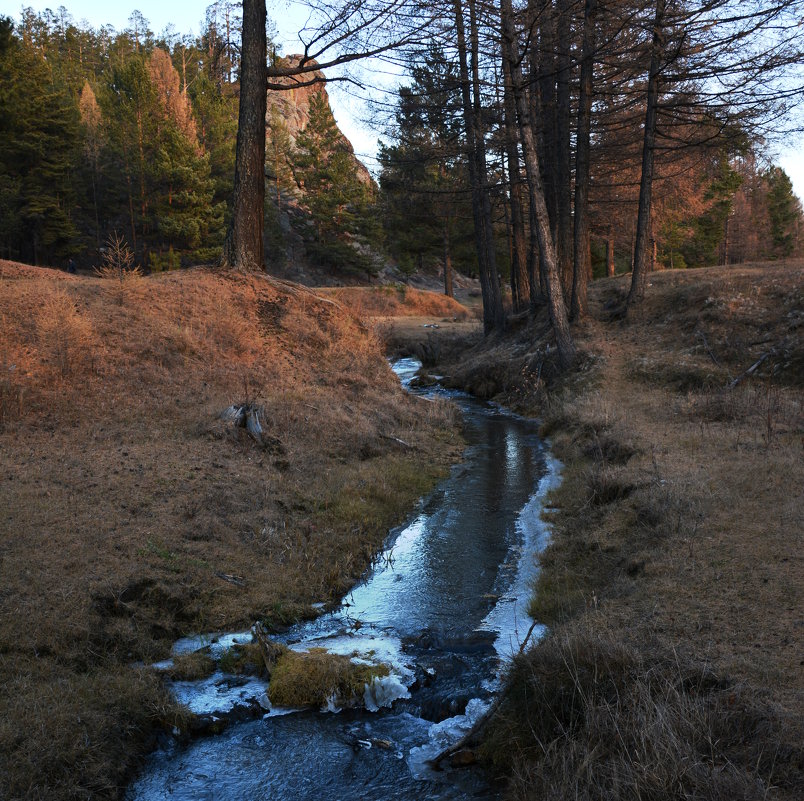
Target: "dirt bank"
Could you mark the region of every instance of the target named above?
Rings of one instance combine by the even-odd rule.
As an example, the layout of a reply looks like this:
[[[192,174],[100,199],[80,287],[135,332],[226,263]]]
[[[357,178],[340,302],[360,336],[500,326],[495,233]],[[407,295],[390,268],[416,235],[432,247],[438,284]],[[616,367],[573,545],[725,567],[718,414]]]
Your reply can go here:
[[[453,383],[541,417],[558,456],[565,462],[564,480],[547,513],[555,528],[533,602],[533,613],[551,626],[551,636],[516,664],[510,699],[487,734],[485,757],[511,779],[512,798],[800,798],[802,791],[802,723],[804,710],[802,657],[803,517],[804,348],[802,344],[804,264],[654,273],[643,308],[626,322],[614,313],[627,289],[625,277],[596,282],[590,290],[591,316],[576,332],[582,355],[577,371],[558,376],[545,320],[520,321],[509,334],[477,345],[457,360],[436,365]]]
[[[284,282],[197,270],[120,283],[0,262],[0,672],[4,689],[0,703],[0,798],[115,798],[158,727],[182,721],[152,673],[129,665],[164,658],[173,639],[187,633],[235,628],[259,619],[277,627],[312,613],[311,603],[335,599],[363,573],[390,525],[401,520],[461,451],[452,408],[406,396],[386,364],[379,339],[336,301]],[[233,403],[261,408],[261,441],[218,416]]]

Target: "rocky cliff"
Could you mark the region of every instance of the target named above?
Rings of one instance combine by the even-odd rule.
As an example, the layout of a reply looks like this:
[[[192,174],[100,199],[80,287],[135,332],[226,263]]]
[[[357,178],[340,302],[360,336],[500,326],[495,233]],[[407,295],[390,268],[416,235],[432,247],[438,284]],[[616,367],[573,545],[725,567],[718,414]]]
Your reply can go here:
[[[318,70],[314,73],[296,77],[274,78],[272,82],[288,87],[281,89],[269,89],[267,100],[267,121],[269,125],[274,108],[286,124],[291,141],[294,145],[298,135],[308,124],[311,98],[315,95],[322,95],[329,105],[325,75]],[[354,159],[356,173],[361,182],[373,185],[373,180],[367,168],[354,155],[354,149],[346,136],[342,134],[344,144]],[[302,60],[302,55],[291,55],[281,59],[282,66],[295,66]],[[311,85],[301,85],[316,77],[322,81]]]

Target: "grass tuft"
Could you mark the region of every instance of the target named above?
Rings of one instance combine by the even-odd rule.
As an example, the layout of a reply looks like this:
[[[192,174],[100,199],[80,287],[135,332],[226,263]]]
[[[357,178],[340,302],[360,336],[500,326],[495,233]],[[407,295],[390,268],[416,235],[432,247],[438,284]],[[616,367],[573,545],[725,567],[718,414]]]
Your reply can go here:
[[[388,676],[390,669],[386,664],[366,664],[353,662],[348,656],[332,654],[323,649],[312,649],[308,652],[288,651],[278,659],[272,673],[269,688],[269,698],[272,704],[283,707],[324,707],[329,699],[336,698],[340,706],[348,706],[359,702],[367,685],[376,677]]]

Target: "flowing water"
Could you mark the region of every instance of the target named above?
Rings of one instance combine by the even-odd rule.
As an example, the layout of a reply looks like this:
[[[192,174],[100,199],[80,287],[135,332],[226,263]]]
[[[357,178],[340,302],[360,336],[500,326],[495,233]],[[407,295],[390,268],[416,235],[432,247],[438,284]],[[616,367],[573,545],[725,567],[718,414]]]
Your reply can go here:
[[[366,689],[365,709],[306,711],[270,709],[263,682],[217,674],[202,682],[176,682],[172,689],[193,710],[210,718],[241,717],[221,734],[198,738],[187,745],[169,743],[151,757],[141,777],[129,788],[128,801],[269,799],[331,801],[413,799],[494,799],[498,793],[478,769],[433,771],[427,761],[462,734],[485,709],[498,686],[501,667],[519,647],[532,623],[525,612],[539,552],[548,536],[540,515],[544,494],[557,482],[557,466],[538,437],[535,423],[460,393],[449,393],[436,388],[423,393],[451,397],[462,409],[467,447],[463,460],[421,506],[409,523],[390,533],[388,546],[369,575],[346,596],[338,609],[288,631],[281,639],[297,651],[317,647],[391,664],[392,674]],[[245,633],[214,638],[189,638],[176,644],[175,654],[205,646],[216,652],[251,635]],[[420,363],[404,358],[393,367],[408,389]]]

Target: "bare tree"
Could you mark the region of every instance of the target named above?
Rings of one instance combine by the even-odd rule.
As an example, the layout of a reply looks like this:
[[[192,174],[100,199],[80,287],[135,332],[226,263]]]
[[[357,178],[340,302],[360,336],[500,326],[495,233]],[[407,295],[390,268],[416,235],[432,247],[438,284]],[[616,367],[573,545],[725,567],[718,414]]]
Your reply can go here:
[[[535,128],[531,115],[531,108],[525,93],[525,84],[521,68],[522,58],[520,51],[511,0],[501,0],[500,11],[502,42],[502,57],[507,60],[510,71],[512,89],[516,104],[520,136],[523,149],[532,218],[534,222],[543,266],[543,274],[551,323],[555,334],[559,358],[563,367],[572,366],[576,356],[576,350],[570,331],[568,316],[562,290],[555,249],[543,187],[537,148]]]

